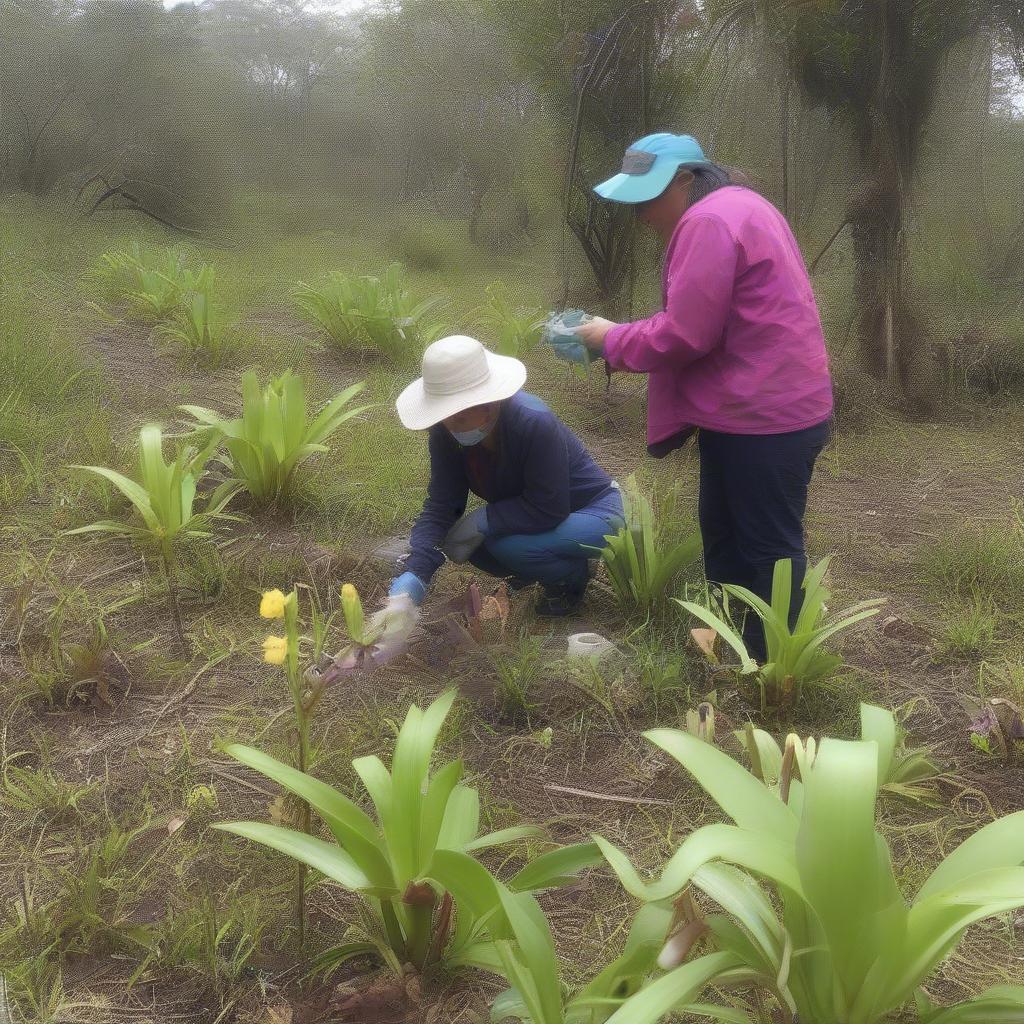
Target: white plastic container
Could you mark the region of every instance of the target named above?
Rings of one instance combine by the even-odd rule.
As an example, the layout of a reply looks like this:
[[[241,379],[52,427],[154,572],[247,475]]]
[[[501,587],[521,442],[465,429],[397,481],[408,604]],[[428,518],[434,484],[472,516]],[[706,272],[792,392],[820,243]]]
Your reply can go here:
[[[601,658],[614,650],[614,646],[610,641],[598,634],[590,632],[569,635],[567,642],[567,653],[569,657],[590,657],[594,656]]]

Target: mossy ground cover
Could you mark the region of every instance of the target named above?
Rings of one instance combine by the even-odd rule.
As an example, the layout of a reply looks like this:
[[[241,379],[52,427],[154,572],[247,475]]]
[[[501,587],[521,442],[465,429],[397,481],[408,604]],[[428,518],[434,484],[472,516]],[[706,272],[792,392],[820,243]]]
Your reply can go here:
[[[342,582],[354,582],[369,607],[384,594],[391,571],[387,553],[415,516],[428,472],[423,438],[400,428],[391,403],[408,379],[371,354],[341,355],[298,318],[289,289],[334,270],[375,274],[393,257],[395,242],[372,216],[345,214],[298,235],[250,224],[218,244],[188,242],[181,250],[216,269],[216,301],[244,339],[232,362],[203,371],[113,308],[99,316],[89,273],[103,252],[135,241],[159,247],[177,240],[143,224],[67,223],[46,208],[17,207],[0,235],[0,530],[0,763],[0,879],[6,912],[0,924],[0,968],[25,1020],[255,1022],[329,1019],[338,984],[356,983],[372,966],[356,961],[341,977],[301,984],[302,964],[358,919],[355,901],[328,885],[312,889],[306,951],[298,950],[291,904],[294,868],[283,858],[209,828],[227,818],[288,821],[295,810],[270,783],[219,753],[223,741],[245,742],[287,760],[293,747],[288,697],[281,675],[261,663],[260,595],[265,589],[299,587],[300,601],[334,611]],[[1021,701],[1024,531],[1012,500],[1024,489],[1023,412],[1009,403],[995,403],[910,423],[870,408],[840,430],[818,464],[807,523],[812,557],[834,553],[835,607],[878,595],[889,598],[883,613],[840,643],[846,667],[787,711],[760,715],[757,692],[698,658],[680,612],[663,609],[648,622],[626,621],[599,576],[578,619],[550,623],[532,617],[530,593],[515,596],[502,640],[482,647],[453,645],[439,611],[471,578],[454,566],[443,570],[425,610],[423,636],[406,659],[331,689],[317,711],[311,733],[313,772],[351,796],[358,792],[350,759],[373,752],[386,759],[406,709],[455,684],[462,693],[441,740],[444,755],[464,757],[491,829],[535,821],[562,843],[600,831],[652,870],[690,829],[714,815],[709,801],[639,734],[653,725],[679,726],[687,709],[715,690],[724,733],[752,717],[770,731],[854,737],[861,698],[899,709],[914,745],[929,744],[942,771],[930,803],[883,802],[882,822],[908,890],[961,838],[995,816],[1020,809],[1022,770],[972,747],[962,700],[977,693]],[[178,650],[156,559],[123,541],[64,536],[66,530],[128,511],[117,491],[66,466],[96,463],[130,471],[138,427],[154,418],[175,433],[184,403],[237,412],[241,373],[251,367],[265,378],[292,367],[318,402],[363,379],[371,408],[332,439],[330,452],[309,463],[290,506],[247,516],[184,548],[177,571],[189,653]],[[697,463],[691,450],[657,463],[644,459],[642,381],[596,372],[583,382],[539,349],[527,355],[531,387],[581,434],[599,461],[620,478],[635,470],[665,530],[692,528]],[[451,330],[470,332],[487,284],[500,280],[526,304],[549,309],[561,290],[553,248],[510,260],[458,248],[443,232],[444,260],[421,258],[408,272],[417,295],[441,297]],[[573,983],[618,950],[635,907],[605,871],[543,898]],[[942,971],[932,995],[952,1000],[1004,979],[1021,982],[1024,946],[1018,921],[1007,917],[974,930]],[[399,1012],[424,1021],[483,1021],[492,989],[475,976],[427,978],[419,1005]],[[565,637],[586,627],[613,639],[624,654],[598,673],[581,672],[564,659]]]

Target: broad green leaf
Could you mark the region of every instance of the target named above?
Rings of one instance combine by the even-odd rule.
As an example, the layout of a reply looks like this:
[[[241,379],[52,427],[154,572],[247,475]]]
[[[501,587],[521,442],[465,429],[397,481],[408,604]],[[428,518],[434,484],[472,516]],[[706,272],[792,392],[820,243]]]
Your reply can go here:
[[[655,729],[644,733],[645,738],[671,755],[686,769],[730,818],[743,827],[783,839],[795,837],[798,823],[793,811],[775,797],[765,786],[727,754],[693,736],[679,730]]]
[[[897,734],[895,718],[890,711],[861,702],[860,707],[861,731],[862,740],[876,742],[878,747],[878,784],[882,785],[889,780],[897,744]]]
[[[743,867],[776,883],[797,894],[802,892],[801,882],[793,859],[792,840],[783,841],[766,834],[723,824],[702,827],[690,835],[666,864],[658,881],[645,884],[623,852],[600,836],[592,837],[628,892],[644,902],[659,902],[674,897],[690,882],[695,871],[707,863],[720,860]]]
[[[377,888],[397,893],[398,889],[388,858],[383,848],[379,830],[369,817],[351,801],[326,784],[253,748],[235,744],[225,746],[225,752],[240,762],[261,773],[307,801],[320,813],[337,839]]]
[[[904,755],[893,768],[891,772],[891,782],[895,784],[909,784],[933,777],[938,774],[938,769],[923,751],[913,751]]]
[[[392,810],[387,819],[381,818],[399,878],[409,878],[418,873],[417,861],[421,820],[421,802],[427,790],[429,765],[439,731],[454,699],[455,691],[450,690],[437,699],[424,711],[414,705],[410,707],[396,742],[392,765]]]
[[[831,556],[826,556],[813,567],[808,567],[805,574],[804,585],[805,594],[811,595],[811,600],[805,600],[802,605],[794,631],[796,633],[810,633],[817,624],[821,611],[822,605],[827,598],[824,594],[819,593],[822,588],[822,583],[831,562]]]
[[[515,826],[486,834],[467,843],[464,848],[466,852],[472,852],[517,842],[523,839],[536,837],[542,834],[542,830],[535,826]]]
[[[788,558],[777,560],[773,570],[773,581],[771,599],[771,607],[779,622],[785,624],[788,631],[789,616],[791,605],[792,583],[792,560]]]
[[[66,535],[70,536],[83,534],[91,532],[107,532],[124,536],[143,537],[152,537],[151,531],[143,528],[110,520],[103,520],[92,524],[66,531]]]
[[[392,782],[391,775],[378,757],[371,755],[352,760],[353,767],[363,783],[373,802],[382,828],[392,813]]]
[[[921,887],[915,899],[915,903],[935,894],[947,890],[975,874],[995,868],[1016,866],[1024,863],[1024,811],[1019,811],[992,822],[970,836],[940,863]]]
[[[850,627],[859,622],[878,614],[880,609],[876,607],[851,615],[845,616],[839,620],[820,629],[807,644],[801,653],[794,666],[794,674],[798,675],[804,670],[823,643],[835,634]]]
[[[510,988],[496,997],[491,1006],[490,1018],[493,1024],[500,1024],[510,1018],[526,1021],[531,1021],[529,1009],[519,992],[515,988]]]
[[[567,884],[583,870],[602,862],[602,854],[596,843],[582,843],[561,847],[550,851],[536,858],[519,871],[507,884],[511,891],[537,891]]]
[[[781,962],[785,940],[784,931],[770,902],[755,881],[745,873],[730,865],[719,863],[707,863],[693,873],[693,884],[742,924],[769,960],[777,966]]]
[[[557,970],[557,958],[553,941],[546,918],[533,897],[526,893],[511,893],[502,886],[498,886],[498,892],[504,914],[514,935],[524,966],[528,969],[531,985],[526,985],[521,976],[516,979],[518,988],[529,1004],[531,990],[536,993],[536,1003],[540,1014],[534,1014],[535,1024],[561,1024],[563,1017],[562,995]]]
[[[423,876],[435,882],[450,893],[457,906],[464,912],[468,911],[474,918],[481,919],[500,911],[501,907],[498,891],[500,884],[485,867],[473,858],[462,852],[438,849],[435,853]],[[507,939],[512,935],[507,927],[502,927],[502,917],[490,928],[495,939]]]
[[[129,500],[144,520],[147,526],[154,535],[159,536],[161,532],[161,524],[154,510],[148,493],[141,485],[120,473],[105,467],[95,466],[72,465],[70,468],[83,470],[95,473],[107,479],[115,485]]]
[[[824,927],[835,968],[842,984],[842,1005],[851,1005],[874,958],[883,934],[886,913],[894,903],[894,887],[888,862],[880,858],[874,830],[875,803],[877,792],[878,754],[876,744],[824,739],[819,748],[812,768],[804,777],[803,811],[796,846],[796,859],[807,900]]]
[[[728,953],[713,953],[684,964],[661,977],[632,997],[608,1020],[608,1024],[657,1024],[663,1017],[681,1004],[693,1001],[715,977],[737,965],[737,959]]]
[[[1024,866],[990,869],[959,880],[942,890],[917,901],[910,909],[905,937],[897,955],[886,959],[881,972],[887,981],[875,1005],[886,1010],[906,1000],[937,964],[947,956],[966,928],[980,920],[1024,906]],[[865,993],[867,999],[875,993]]]
[[[347,889],[369,895],[389,895],[377,888],[359,867],[350,855],[335,845],[297,831],[277,826],[253,822],[216,823],[212,827],[233,833],[279,851],[321,872]]]
[[[461,760],[456,760],[442,767],[430,781],[426,795],[421,799],[420,818],[419,849],[417,855],[417,868],[428,863],[437,843],[452,794],[462,777],[463,765]]]
[[[471,787],[457,786],[449,799],[446,814],[436,844],[440,848],[462,851],[476,836],[479,826],[480,807],[478,792]]]
[[[937,1009],[934,1013],[921,1017],[921,1024],[1024,1024],[1024,986],[1003,985],[994,987],[974,998],[950,1007]]]

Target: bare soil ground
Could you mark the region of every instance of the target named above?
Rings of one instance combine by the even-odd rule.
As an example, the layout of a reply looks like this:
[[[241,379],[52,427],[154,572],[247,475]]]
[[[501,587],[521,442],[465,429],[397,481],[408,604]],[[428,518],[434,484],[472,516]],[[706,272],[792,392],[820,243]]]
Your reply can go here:
[[[278,798],[271,783],[216,752],[214,740],[234,737],[287,750],[287,706],[280,685],[253,656],[263,632],[254,611],[260,589],[294,582],[326,595],[350,580],[372,601],[387,580],[390,537],[360,536],[329,545],[286,518],[234,524],[221,539],[223,590],[185,604],[195,654],[183,659],[175,650],[167,612],[145,561],[120,542],[85,548],[62,542],[62,582],[101,604],[135,593],[140,599],[107,616],[107,628],[122,644],[96,680],[20,707],[3,753],[45,746],[57,750],[65,779],[78,784],[100,783],[106,810],[147,805],[151,818],[130,849],[139,888],[118,906],[119,925],[155,923],[231,886],[240,877],[259,886],[275,922],[258,956],[221,989],[185,965],[165,969],[158,958],[138,972],[144,954],[117,943],[72,955],[62,981],[68,1007],[58,1020],[278,1024],[338,1021],[453,1023],[486,1020],[486,997],[498,989],[456,979],[392,980],[359,964],[327,984],[299,985],[294,937],[289,939],[289,866],[207,830],[211,821],[239,817],[265,820]],[[942,771],[933,806],[886,804],[884,822],[897,862],[911,879],[930,858],[994,815],[1021,809],[1024,778],[1020,766],[985,758],[969,745],[962,697],[976,691],[983,658],[1021,661],[1018,622],[1008,624],[995,653],[939,658],[935,624],[946,611],[920,575],[921,552],[951,533],[989,526],[1009,529],[1009,498],[1024,494],[1024,412],[1004,408],[972,423],[879,423],[870,433],[840,434],[823,456],[814,483],[808,523],[812,553],[835,552],[835,607],[877,595],[889,597],[884,613],[842,644],[850,669],[783,718],[761,718],[755,697],[686,652],[687,680],[694,702],[715,687],[725,721],[738,725],[752,715],[772,730],[854,735],[859,697],[909,709],[906,725],[914,745],[929,744]],[[658,719],[628,674],[609,680],[605,708],[560,669],[544,673],[529,722],[501,713],[491,651],[454,646],[437,608],[469,579],[454,570],[443,574],[426,609],[422,638],[406,659],[330,692],[317,718],[318,772],[349,788],[348,760],[388,749],[404,707],[457,684],[465,697],[445,748],[460,749],[497,826],[522,820],[545,823],[554,839],[571,842],[600,831],[653,869],[684,833],[713,813],[705,798],[639,735]],[[189,402],[229,409],[236,400],[237,372],[183,373],[179,361],[157,353],[145,334],[117,328],[92,340],[109,376],[112,408],[126,431]],[[549,368],[540,368],[529,385],[574,424],[603,465],[623,476],[643,461],[641,392],[633,381],[579,385]],[[598,875],[544,899],[573,981],[585,975],[621,938],[633,906],[608,878]],[[1004,977],[1024,982],[1024,947],[1014,921],[976,931],[942,973],[934,994],[953,999]],[[28,863],[73,866],[96,835],[72,821],[29,824],[0,860],[0,880],[13,898]],[[628,631],[600,578],[579,618],[550,624],[532,618],[529,593],[516,596],[506,633],[533,632],[556,664],[568,634],[586,628],[619,639]],[[23,652],[44,650],[48,620],[42,595],[28,610],[19,644],[0,647],[0,676],[12,686],[24,671]],[[344,894],[321,888],[310,897],[313,942],[337,941],[354,910]],[[677,486],[683,503],[696,498],[696,461],[690,451],[650,470]],[[313,357],[324,388],[341,388],[353,373],[324,352]],[[186,809],[181,802],[201,786],[215,791],[215,807]],[[56,539],[42,530],[26,544],[41,559]],[[552,726],[550,745],[539,732]]]

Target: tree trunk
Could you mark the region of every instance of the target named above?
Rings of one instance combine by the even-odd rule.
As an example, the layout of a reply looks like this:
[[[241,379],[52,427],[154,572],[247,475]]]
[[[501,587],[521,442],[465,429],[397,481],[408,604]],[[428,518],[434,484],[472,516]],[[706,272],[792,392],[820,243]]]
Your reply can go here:
[[[981,112],[978,169],[978,200],[982,231],[983,243],[986,252],[992,252],[992,232],[988,209],[987,194],[988,131],[991,114],[993,83],[994,37],[990,33],[985,36],[981,49],[984,65],[982,70],[984,91],[983,98],[983,108]]]
[[[780,136],[782,187],[782,211],[787,221],[790,221],[790,190],[789,186],[790,168],[790,146],[789,142],[790,126],[790,83],[788,75],[784,74],[781,83],[780,120]]]
[[[910,28],[915,0],[879,0],[877,29],[880,46],[880,62],[865,153],[865,165],[874,171],[870,185],[853,204],[849,211],[856,262],[855,299],[860,303],[859,336],[863,359],[868,371],[886,381],[895,397],[906,394],[906,375],[919,348],[904,288],[906,194],[913,161],[913,135],[917,128],[906,105],[903,78],[912,53]]]

